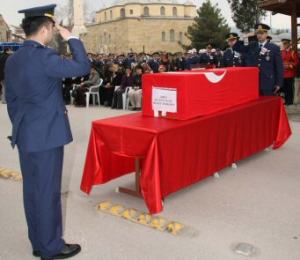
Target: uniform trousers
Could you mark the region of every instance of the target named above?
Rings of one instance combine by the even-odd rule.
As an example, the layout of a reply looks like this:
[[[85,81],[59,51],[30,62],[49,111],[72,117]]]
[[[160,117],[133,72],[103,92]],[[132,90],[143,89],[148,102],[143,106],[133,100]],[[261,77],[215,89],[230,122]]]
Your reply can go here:
[[[295,89],[294,82],[295,82],[294,78],[284,78],[284,84],[282,90],[283,94],[284,92],[285,100],[285,104],[288,105],[292,105],[294,101],[294,95]]]
[[[40,251],[41,255],[47,257],[53,256],[61,252],[65,243],[62,237],[62,221],[61,198],[61,182],[64,150],[63,146],[49,150],[37,152],[26,152],[19,150],[19,156],[23,180],[23,200],[24,206],[28,229],[28,236],[34,250]]]

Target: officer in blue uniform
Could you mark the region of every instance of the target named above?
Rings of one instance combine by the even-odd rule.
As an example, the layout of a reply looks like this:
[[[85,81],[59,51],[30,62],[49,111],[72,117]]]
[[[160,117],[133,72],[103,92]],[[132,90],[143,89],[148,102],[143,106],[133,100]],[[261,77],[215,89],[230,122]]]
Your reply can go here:
[[[255,27],[258,42],[254,41],[250,42],[248,46],[244,46],[243,42],[238,42],[233,46],[233,50],[243,53],[245,57],[246,66],[254,67],[258,67],[260,72],[259,76],[260,94],[264,96],[268,96],[277,95],[283,83],[284,70],[283,61],[281,55],[280,48],[272,43],[268,42],[267,38],[270,27],[264,24],[257,24]]]
[[[77,244],[66,244],[62,237],[61,188],[61,180],[63,161],[64,146],[72,141],[72,137],[67,113],[62,94],[62,79],[82,76],[90,73],[90,63],[83,45],[79,39],[71,36],[70,32],[55,23],[53,17],[56,4],[18,11],[26,15],[21,24],[27,37],[24,46],[8,59],[5,70],[5,82],[7,89],[7,106],[10,119],[12,123],[12,130],[11,143],[13,147],[17,144],[21,169],[23,177],[23,192],[25,213],[28,227],[28,235],[33,248],[33,255],[43,259],[61,259],[70,257],[79,253],[81,249]],[[56,29],[64,39],[67,40],[74,59],[64,59],[55,51],[47,46],[51,41]]]
[[[242,54],[238,52],[233,50],[233,48],[232,48],[239,39],[239,38],[238,34],[234,33],[229,33],[226,37],[228,45],[229,46],[224,53],[223,56],[221,64],[222,67],[240,67],[244,66],[244,60]]]

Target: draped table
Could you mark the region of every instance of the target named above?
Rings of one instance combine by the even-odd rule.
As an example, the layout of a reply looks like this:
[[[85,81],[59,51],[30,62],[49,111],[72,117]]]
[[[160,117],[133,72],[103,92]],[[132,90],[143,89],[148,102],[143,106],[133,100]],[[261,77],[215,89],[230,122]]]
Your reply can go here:
[[[259,152],[272,145],[274,150],[281,147],[291,135],[291,131],[286,113],[281,98],[277,97],[262,97],[257,100],[206,116],[200,117],[185,121],[174,120],[159,118],[145,117],[138,113],[101,120],[93,121],[81,186],[81,191],[90,194],[93,185],[103,184],[124,175],[134,172],[137,160],[141,165],[141,175],[139,181],[140,192],[151,214],[160,213],[163,209],[163,199],[170,194],[200,181],[227,167],[232,164]]]

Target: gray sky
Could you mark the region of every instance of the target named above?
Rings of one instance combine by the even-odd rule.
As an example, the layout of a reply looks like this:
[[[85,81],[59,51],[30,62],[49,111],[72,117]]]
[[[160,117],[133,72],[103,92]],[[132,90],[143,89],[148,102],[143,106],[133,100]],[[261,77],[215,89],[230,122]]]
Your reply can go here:
[[[19,25],[21,21],[22,17],[21,15],[17,14],[17,11],[21,9],[40,5],[44,5],[53,3],[57,3],[59,5],[65,5],[68,0],[9,0],[5,1],[5,5],[1,5],[0,13],[3,15],[8,24],[13,25]],[[276,28],[281,28],[283,29],[290,28],[290,19],[288,16],[280,15],[276,15],[272,17],[272,26]],[[227,0],[211,0],[215,4],[217,3],[221,9],[225,18],[227,19],[230,26],[235,26],[231,18],[231,12],[227,2]],[[98,10],[105,5],[109,6],[111,0],[85,0],[88,5],[90,10]],[[197,5],[201,5],[205,0],[193,0]],[[268,16],[265,23],[270,24],[270,16]]]

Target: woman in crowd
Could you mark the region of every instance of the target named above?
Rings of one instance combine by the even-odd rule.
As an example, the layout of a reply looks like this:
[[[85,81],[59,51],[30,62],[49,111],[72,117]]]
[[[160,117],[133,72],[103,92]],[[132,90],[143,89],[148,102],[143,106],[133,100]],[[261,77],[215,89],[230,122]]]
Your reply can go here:
[[[107,106],[112,106],[112,102],[113,96],[115,89],[116,86],[120,86],[121,85],[122,77],[122,72],[117,63],[113,63],[115,64],[110,64],[107,70],[104,75],[104,82],[103,86],[100,87],[100,101],[102,105]]]
[[[123,102],[122,97],[127,87],[132,87],[134,82],[134,78],[132,74],[132,70],[131,67],[127,67],[125,71],[125,75],[123,75],[121,83],[120,88],[116,89],[113,94],[112,108],[121,109],[123,108]]]
[[[138,111],[141,110],[142,98],[142,83],[143,67],[139,65],[137,67],[136,65],[135,71],[133,83],[133,87],[129,90],[128,94],[129,98],[132,108],[133,111],[138,110]]]

